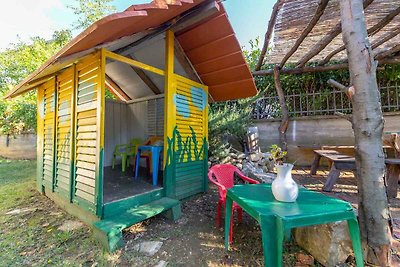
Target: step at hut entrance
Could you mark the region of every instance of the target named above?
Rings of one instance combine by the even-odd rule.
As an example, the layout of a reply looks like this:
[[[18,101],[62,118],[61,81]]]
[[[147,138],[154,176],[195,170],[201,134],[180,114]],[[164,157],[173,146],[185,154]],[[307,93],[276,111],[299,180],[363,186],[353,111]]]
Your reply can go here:
[[[36,88],[38,93],[38,152],[37,189],[60,205],[70,213],[80,218],[93,227],[97,236],[108,249],[113,250],[121,245],[122,229],[161,213],[174,219],[180,216],[180,200],[207,190],[208,120],[207,102],[235,99],[255,95],[256,88],[222,4],[215,1],[157,1],[149,4],[131,6],[126,11],[110,15],[100,20],[76,37],[41,67],[8,93],[6,97],[14,97]],[[134,143],[135,147],[131,152],[137,154],[123,160],[119,155],[114,157],[118,145]],[[154,151],[145,151],[145,147],[161,151],[157,158]],[[140,150],[143,157],[137,157]],[[105,96],[112,94],[114,99]]]

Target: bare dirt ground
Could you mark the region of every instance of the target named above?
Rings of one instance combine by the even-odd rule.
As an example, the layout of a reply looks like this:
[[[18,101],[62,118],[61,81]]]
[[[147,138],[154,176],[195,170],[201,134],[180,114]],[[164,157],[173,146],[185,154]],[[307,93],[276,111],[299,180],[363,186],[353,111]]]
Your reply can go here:
[[[234,225],[234,242],[229,253],[225,252],[224,248],[223,229],[215,226],[216,205],[218,198],[218,192],[212,186],[209,193],[197,196],[183,203],[182,214],[184,215],[176,223],[159,216],[127,229],[125,233],[126,246],[123,250],[129,250],[138,240],[153,240],[162,241],[163,245],[156,257],[157,258],[143,257],[135,259],[131,259],[130,263],[138,264],[140,260],[144,264],[159,260],[163,260],[168,261],[171,266],[263,266],[263,253],[261,243],[261,235],[259,227],[256,221],[249,216],[244,214],[242,223]],[[298,261],[297,257],[307,256],[305,252],[292,243],[285,244],[284,266],[295,266]],[[312,263],[308,265],[300,264],[303,266],[320,266],[311,259]]]
[[[260,230],[256,221],[244,213],[243,223],[234,225],[234,242],[229,252],[224,251],[223,229],[215,227],[216,206],[218,198],[216,188],[211,186],[209,192],[192,198],[182,204],[182,218],[175,222],[158,216],[133,226],[125,231],[124,236],[125,246],[113,253],[107,253],[94,238],[91,229],[59,208],[47,198],[35,190],[35,162],[23,161],[0,161],[0,266],[155,266],[163,261],[168,262],[168,266],[263,266],[263,255]],[[320,266],[313,258],[293,243],[287,243],[284,248],[284,266]],[[329,195],[349,201],[356,207],[357,199],[356,182],[351,173],[346,173],[339,179],[338,184]],[[308,176],[308,170],[299,169],[294,171],[297,182],[312,190],[321,191],[327,172],[323,170],[315,176]],[[161,241],[163,246],[152,256],[147,256],[134,250],[134,246],[144,241]],[[400,238],[400,196],[390,203],[394,227],[394,239]],[[398,242],[393,243],[394,260],[398,260],[399,250]],[[69,231],[64,229],[74,225]],[[352,266],[351,262],[343,266]]]

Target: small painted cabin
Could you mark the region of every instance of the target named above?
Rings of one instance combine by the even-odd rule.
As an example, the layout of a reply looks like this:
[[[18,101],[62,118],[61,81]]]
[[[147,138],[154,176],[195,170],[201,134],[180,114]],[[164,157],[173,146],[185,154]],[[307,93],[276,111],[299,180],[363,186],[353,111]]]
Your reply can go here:
[[[179,217],[181,200],[207,190],[207,148],[208,102],[236,99],[255,95],[256,89],[250,72],[222,4],[218,1],[183,0],[167,1],[159,0],[149,4],[133,5],[123,12],[110,15],[98,21],[80,34],[10,92],[6,97],[14,97],[33,89],[37,89],[37,165],[37,189],[69,212],[92,226],[96,234],[108,249],[113,250],[119,245],[123,229],[138,222],[161,213],[173,218]],[[162,152],[157,182],[154,186],[146,170],[145,158],[139,161],[139,177],[134,179],[133,158],[124,173],[118,164],[112,169],[114,150],[117,145],[129,143],[133,139],[144,141],[152,137],[161,139]],[[107,90],[114,95],[114,101],[105,97]]]

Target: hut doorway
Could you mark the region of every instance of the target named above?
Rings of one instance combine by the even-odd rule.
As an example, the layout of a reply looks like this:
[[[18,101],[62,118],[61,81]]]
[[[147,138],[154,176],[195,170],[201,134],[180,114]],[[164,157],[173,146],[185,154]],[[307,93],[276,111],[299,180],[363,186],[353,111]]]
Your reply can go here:
[[[107,100],[105,107],[105,134],[103,182],[103,202],[107,203],[127,198],[154,190],[159,189],[163,187],[163,153],[160,154],[156,176],[156,183],[153,185],[153,173],[151,153],[144,151],[139,160],[138,174],[135,178],[137,147],[142,145],[163,146],[164,134],[164,98],[162,94],[161,95],[140,99],[134,101],[126,102]],[[126,160],[122,154],[128,152]]]
[[[163,70],[165,66],[165,42],[164,35],[159,35],[132,50],[127,54],[123,56],[112,53],[107,53],[105,73],[105,88],[114,95],[116,99],[112,100],[106,97],[104,113],[104,146],[103,169],[103,204],[120,200],[147,193],[156,190],[163,190],[163,155],[162,150],[157,163],[158,168],[156,183],[153,185],[153,175],[152,158],[153,152],[143,152],[139,160],[138,177],[135,176],[137,146],[147,145],[163,147],[164,135],[164,96],[165,78]],[[121,156],[120,152],[129,152],[126,160]]]

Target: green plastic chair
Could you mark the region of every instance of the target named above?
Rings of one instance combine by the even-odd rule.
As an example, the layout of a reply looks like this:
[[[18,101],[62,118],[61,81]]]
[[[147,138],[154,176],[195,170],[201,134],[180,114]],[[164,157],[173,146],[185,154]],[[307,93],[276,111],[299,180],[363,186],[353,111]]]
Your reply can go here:
[[[122,172],[125,172],[127,166],[128,167],[129,167],[130,159],[131,157],[135,157],[137,150],[137,146],[141,144],[143,142],[139,139],[135,138],[131,140],[129,144],[124,144],[116,145],[113,153],[112,166],[112,170],[113,168],[114,170],[116,157],[121,157],[122,164]]]

